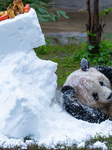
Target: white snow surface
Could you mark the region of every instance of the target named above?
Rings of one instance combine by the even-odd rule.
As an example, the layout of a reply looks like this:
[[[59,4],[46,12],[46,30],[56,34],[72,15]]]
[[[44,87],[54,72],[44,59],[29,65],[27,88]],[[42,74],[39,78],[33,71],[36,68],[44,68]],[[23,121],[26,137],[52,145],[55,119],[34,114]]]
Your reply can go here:
[[[108,149],[106,145],[104,145],[106,144],[99,141],[98,141],[95,143],[91,146],[90,145],[91,150],[92,148],[96,149],[97,148],[101,148],[103,150],[107,150]]]
[[[0,57],[7,54],[8,52],[12,53],[20,51],[26,51],[35,47],[37,47],[41,45],[45,44],[44,36],[41,31],[40,25],[36,14],[35,10],[31,8],[29,12],[28,13],[20,14],[16,16],[12,19],[8,19],[0,22]]]
[[[103,135],[108,136],[108,134],[112,135],[112,121],[107,120],[99,124],[95,124],[76,119],[63,110],[60,105],[55,99],[55,95],[57,84],[57,77],[55,73],[57,66],[57,64],[51,61],[43,60],[38,58],[32,48],[45,44],[44,38],[35,12],[32,8],[29,13],[20,15],[11,20],[11,19],[0,22],[0,86],[0,147],[8,147],[21,146],[21,148],[26,148],[28,144],[32,143],[32,140],[23,142],[23,138],[26,136],[31,136],[38,144],[51,145],[59,143],[76,144],[80,147],[84,144],[85,141],[94,136],[98,133]]]
[[[55,72],[57,64],[50,61],[48,61],[42,60],[38,58],[33,50],[29,50],[27,53],[21,52],[12,55],[12,54],[7,55],[0,63],[0,99],[0,130],[1,132],[9,137],[19,138],[24,137],[30,134],[33,134],[38,133],[38,124],[41,119],[46,112],[50,104],[51,100],[54,96],[56,87],[57,86],[56,81],[57,78],[54,72]]]

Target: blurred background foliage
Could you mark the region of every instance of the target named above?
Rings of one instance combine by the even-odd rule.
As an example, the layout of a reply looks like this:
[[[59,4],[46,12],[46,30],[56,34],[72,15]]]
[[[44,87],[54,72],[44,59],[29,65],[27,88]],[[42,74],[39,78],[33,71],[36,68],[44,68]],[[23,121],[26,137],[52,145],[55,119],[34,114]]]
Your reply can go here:
[[[52,5],[53,4],[48,3],[51,1],[49,0],[22,0],[25,6],[25,4],[30,4],[30,7],[34,8],[36,10],[38,17],[40,21],[55,21],[60,19],[61,17],[68,18],[68,17],[65,12],[61,10],[55,9],[55,11],[50,10],[50,9]],[[10,3],[11,5],[13,2],[13,0],[0,0],[0,11],[2,11],[6,10]]]

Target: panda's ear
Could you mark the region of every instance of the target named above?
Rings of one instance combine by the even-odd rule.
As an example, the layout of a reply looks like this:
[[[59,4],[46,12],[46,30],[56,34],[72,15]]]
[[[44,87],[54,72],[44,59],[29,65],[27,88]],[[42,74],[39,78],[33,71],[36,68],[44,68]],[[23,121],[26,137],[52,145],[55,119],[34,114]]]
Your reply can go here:
[[[102,65],[100,66],[95,67],[96,69],[106,76],[109,80],[112,86],[112,67],[108,66],[104,66]]]
[[[89,69],[90,65],[88,61],[84,58],[81,60],[81,70],[86,71]]]

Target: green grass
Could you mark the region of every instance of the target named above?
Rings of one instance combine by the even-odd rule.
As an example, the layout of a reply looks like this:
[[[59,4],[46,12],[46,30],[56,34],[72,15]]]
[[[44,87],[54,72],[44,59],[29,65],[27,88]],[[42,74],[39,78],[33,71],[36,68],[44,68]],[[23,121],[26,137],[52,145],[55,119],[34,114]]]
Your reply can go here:
[[[89,147],[87,146],[92,145],[96,142],[99,141],[103,143],[105,143],[106,147],[107,145],[108,150],[112,150],[112,135],[108,135],[108,137],[104,136],[99,135],[101,134],[95,134],[97,135],[93,138],[92,138],[89,140],[85,142],[85,147]]]
[[[95,134],[97,135],[93,138],[91,138],[85,142],[85,147],[81,148],[77,148],[77,145],[75,144],[71,145],[73,146],[68,146],[64,144],[58,144],[55,146],[55,150],[90,150],[90,146],[91,146],[98,141],[102,142],[100,143],[105,143],[106,147],[107,145],[108,150],[112,150],[112,137],[110,134],[108,137],[104,136],[99,135],[101,134]],[[54,148],[49,148],[51,147],[47,148],[43,145],[41,146],[36,145],[38,144],[31,144],[33,145],[29,145],[27,148],[27,150],[54,150]],[[96,149],[91,148],[91,150],[103,150],[100,148],[94,148]]]
[[[42,59],[48,60],[52,60],[52,61],[57,63],[58,64],[56,73],[58,78],[58,81],[57,82],[59,87],[63,85],[68,75],[72,72],[80,68],[80,60],[75,61],[74,56],[75,51],[79,49],[81,50],[81,46],[76,44],[76,45],[59,46],[56,46],[46,45],[39,48],[36,48],[35,51],[38,57]]]

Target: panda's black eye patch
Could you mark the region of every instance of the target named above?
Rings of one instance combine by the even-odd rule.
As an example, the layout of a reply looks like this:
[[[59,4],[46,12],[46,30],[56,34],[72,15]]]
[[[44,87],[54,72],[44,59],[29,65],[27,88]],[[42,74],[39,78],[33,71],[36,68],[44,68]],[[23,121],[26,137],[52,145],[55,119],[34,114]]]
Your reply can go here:
[[[99,82],[101,86],[106,86],[104,82],[102,81]]]
[[[93,93],[92,95],[95,100],[99,100],[99,98],[98,93]]]

